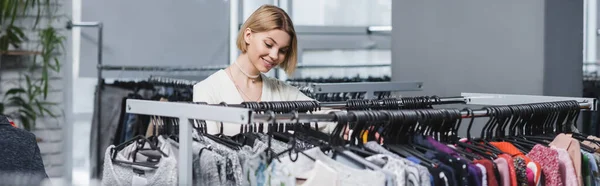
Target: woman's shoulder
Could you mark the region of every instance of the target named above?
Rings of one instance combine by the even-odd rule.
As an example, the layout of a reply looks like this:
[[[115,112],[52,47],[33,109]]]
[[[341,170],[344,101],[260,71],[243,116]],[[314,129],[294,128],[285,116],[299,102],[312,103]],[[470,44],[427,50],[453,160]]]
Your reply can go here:
[[[193,86],[193,100],[196,101],[208,101],[212,100],[215,95],[219,95],[219,92],[214,92],[219,90],[218,87],[224,84],[223,83],[222,81],[224,73],[223,69],[212,74],[208,77],[201,81],[197,83]]]
[[[203,80],[199,82],[194,85],[194,88],[204,88],[213,87],[211,86],[222,84],[223,75],[226,75],[224,71],[222,70],[220,70],[212,74]]]

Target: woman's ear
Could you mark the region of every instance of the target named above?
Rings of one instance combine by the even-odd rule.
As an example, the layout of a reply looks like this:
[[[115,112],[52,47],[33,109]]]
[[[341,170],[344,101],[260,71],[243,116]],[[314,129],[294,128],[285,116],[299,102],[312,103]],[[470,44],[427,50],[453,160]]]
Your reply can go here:
[[[246,28],[244,32],[244,38],[245,42],[247,45],[251,43],[252,31],[250,28]]]

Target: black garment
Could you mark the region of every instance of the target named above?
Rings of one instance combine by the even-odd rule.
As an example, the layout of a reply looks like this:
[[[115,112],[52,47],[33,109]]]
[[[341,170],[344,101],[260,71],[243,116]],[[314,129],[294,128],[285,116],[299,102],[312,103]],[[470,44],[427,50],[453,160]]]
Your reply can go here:
[[[465,185],[463,186],[469,185],[469,178],[468,167],[466,162],[457,158],[451,156],[442,152],[433,153],[428,151],[425,155],[433,159],[435,159],[451,167],[454,171],[454,175],[458,185]]]
[[[28,131],[14,127],[10,123],[6,116],[0,115],[0,185],[39,185],[44,179],[48,178],[44,166],[39,147],[38,147],[35,135]]]
[[[434,184],[436,186],[450,186],[450,180],[443,180],[440,175],[443,174],[441,173],[447,174],[442,171],[440,167],[428,167],[428,169],[433,178]],[[446,176],[446,179],[451,179],[453,178],[448,178],[448,175],[444,175]],[[447,183],[449,184],[446,184]]]
[[[114,135],[114,139],[112,143],[113,145],[117,146],[129,139],[124,139],[123,140],[124,136],[120,134],[122,134],[126,124],[125,125],[125,121],[124,117],[126,116],[126,101],[128,98],[126,97],[122,99],[121,106],[121,112],[119,116],[118,125]]]

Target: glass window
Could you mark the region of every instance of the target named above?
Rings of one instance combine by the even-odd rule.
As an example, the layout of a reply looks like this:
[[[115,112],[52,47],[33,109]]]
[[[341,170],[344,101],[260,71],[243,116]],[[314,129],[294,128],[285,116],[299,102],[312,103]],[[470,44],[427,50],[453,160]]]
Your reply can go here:
[[[391,26],[391,0],[290,0],[292,3],[292,19],[296,25],[325,26]]]
[[[392,0],[286,0],[280,0],[280,6],[289,13],[290,12],[295,25],[320,26],[391,26],[391,6]],[[243,20],[239,20],[243,23],[258,7],[264,4],[273,4],[274,0],[245,0],[240,2],[243,4]],[[288,3],[291,3],[291,12],[288,8]]]
[[[296,73],[296,77],[321,77],[325,78],[330,77],[354,77],[358,76],[363,77],[376,77],[391,76],[391,70],[390,66],[379,66],[383,64],[391,65],[391,52],[388,50],[311,50],[308,51],[304,50],[300,58],[299,65],[306,65],[316,66],[321,65],[378,65],[379,67],[362,67],[358,68],[354,67],[350,68],[299,68]]]

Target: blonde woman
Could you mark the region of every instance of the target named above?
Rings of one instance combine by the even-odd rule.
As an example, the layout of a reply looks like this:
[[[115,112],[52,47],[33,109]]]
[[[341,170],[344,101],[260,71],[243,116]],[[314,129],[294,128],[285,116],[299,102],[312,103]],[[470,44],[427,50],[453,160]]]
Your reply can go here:
[[[263,5],[252,14],[241,27],[237,37],[237,46],[241,53],[230,66],[213,74],[206,79],[194,85],[193,96],[193,102],[206,102],[210,104],[217,104],[223,102],[230,104],[238,104],[245,101],[283,101],[312,100],[296,88],[274,78],[267,77],[263,74],[268,72],[277,66],[283,68],[288,75],[292,75],[297,65],[297,39],[293,24],[288,14],[278,7],[270,5]],[[233,135],[239,132],[239,125],[224,125],[224,134]],[[216,123],[210,122],[208,126],[208,133],[218,133],[219,129]]]

